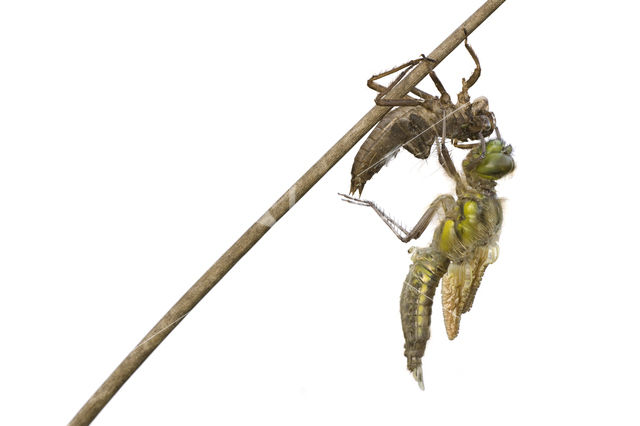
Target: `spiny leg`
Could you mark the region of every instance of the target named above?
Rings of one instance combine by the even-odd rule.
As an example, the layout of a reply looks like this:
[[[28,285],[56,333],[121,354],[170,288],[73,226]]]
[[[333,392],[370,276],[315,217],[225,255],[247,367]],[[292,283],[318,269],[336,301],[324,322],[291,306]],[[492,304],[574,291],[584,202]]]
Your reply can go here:
[[[398,82],[405,74],[409,70],[405,70],[388,88],[374,82],[376,80],[399,70],[409,66],[414,66],[414,62],[418,63],[421,59],[416,59],[384,73],[372,77],[367,83],[369,87],[381,93],[380,97],[387,92],[398,83]],[[429,75],[441,96],[441,100],[450,104],[450,96],[444,87],[442,83],[435,73],[435,71],[431,71]],[[409,91],[427,101],[432,101],[436,100],[436,97],[415,87]],[[428,60],[430,60],[423,55],[422,59]]]
[[[358,199],[344,194],[340,194],[345,201],[358,205],[371,207],[391,230],[397,238],[404,242],[419,238],[426,229],[435,216],[439,208],[442,208],[446,214],[456,208],[456,203],[454,197],[448,194],[438,196],[430,205],[426,211],[413,228],[409,231],[399,224],[375,204],[371,201]]]
[[[449,152],[446,147],[443,146],[443,138],[436,142],[437,146],[438,158],[441,165],[444,169],[447,174],[456,181],[458,185],[461,181],[460,177],[450,156]]]
[[[471,56],[474,61],[476,66],[474,70],[469,79],[462,79],[462,91],[458,95],[458,102],[463,103],[467,102],[471,99],[468,94],[468,90],[474,85],[480,76],[481,72],[481,69],[478,57],[471,46],[468,42],[467,37],[467,32],[464,28],[465,38],[465,47]]]
[[[480,142],[466,143],[460,143],[462,142],[456,139],[452,139],[452,144],[455,148],[464,149],[472,149],[478,146]]]
[[[447,214],[456,208],[456,202],[454,197],[448,194],[444,194],[437,197],[430,205],[423,215],[409,233],[403,242],[407,242],[413,239],[419,238],[426,229],[435,216],[438,208],[442,208],[445,214]]]
[[[441,121],[443,122],[442,137],[436,143],[438,155],[438,159],[441,165],[449,176],[455,180],[457,187],[462,186],[462,181],[456,169],[448,150],[444,146],[444,141],[446,137],[446,113]]]
[[[422,55],[422,57],[408,62],[385,72],[372,76],[367,82],[367,86],[375,91],[379,92],[375,99],[376,104],[382,106],[415,106],[424,103],[424,100],[434,100],[435,97],[415,87],[410,90],[410,92],[424,99],[416,99],[406,96],[401,99],[382,99],[406,74],[410,70],[416,65],[423,60],[434,61]],[[388,87],[387,87],[375,82],[377,80],[401,70],[403,70]]]
[[[466,143],[461,143],[456,139],[455,138],[452,142],[453,146],[460,149],[472,149],[476,147],[481,146],[483,154],[484,153],[486,152],[486,140],[482,134],[480,134],[479,137],[480,142]]]
[[[410,90],[410,92],[418,96],[424,100],[424,102],[422,103],[428,102],[432,102],[437,100],[437,97],[434,96],[417,88],[418,87],[415,87]]]
[[[401,65],[379,74],[372,76],[367,82],[367,86],[372,89],[376,91],[381,93],[385,93],[391,89],[404,75],[404,74],[422,60],[422,58],[418,58],[407,62]],[[396,72],[401,70],[405,70],[391,83],[390,87],[386,87],[375,82],[375,81],[385,77]]]
[[[345,194],[339,193],[343,197],[343,201],[344,201],[361,206],[371,207],[376,213],[394,233],[398,238],[402,239],[403,237],[401,234],[407,235],[409,232],[400,224],[393,219],[388,215],[372,201],[359,199]]]
[[[429,74],[429,75],[437,89],[441,95],[441,100],[447,103],[451,103],[451,99],[450,96],[444,87],[442,83],[433,70]]]
[[[467,86],[467,89],[471,88],[476,82],[479,78],[481,73],[481,68],[479,60],[475,52],[471,46],[468,42],[467,37],[465,37],[465,47],[473,59],[476,66],[474,70],[469,78],[466,82]],[[466,36],[466,29],[465,34]]]

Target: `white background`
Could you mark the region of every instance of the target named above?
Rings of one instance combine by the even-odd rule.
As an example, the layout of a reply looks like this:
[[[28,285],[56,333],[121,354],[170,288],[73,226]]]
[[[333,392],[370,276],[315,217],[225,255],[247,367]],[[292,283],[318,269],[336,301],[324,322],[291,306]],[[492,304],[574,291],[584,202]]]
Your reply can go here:
[[[355,148],[255,246],[146,361],[97,418],[94,425],[399,424],[638,424],[638,280],[637,179],[639,148],[637,132],[638,73],[637,14],[624,2],[507,2],[470,37],[484,70],[471,95],[488,97],[504,137],[514,146],[517,172],[497,187],[506,200],[500,259],[488,270],[472,311],[463,318],[460,336],[453,343],[446,339],[438,300],[434,308],[433,336],[424,359],[426,391],[421,392],[406,370],[397,302],[409,262],[406,249],[370,211],[341,202],[336,193],[347,191]],[[139,340],[241,233],[372,106],[374,93],[364,86],[368,76],[429,52],[481,4],[477,1],[327,1],[317,5],[289,1],[249,2],[159,1],[5,1],[0,8],[0,425],[65,424]],[[435,196],[452,188],[432,159],[425,163],[403,153],[369,183],[364,193],[407,223],[414,223]],[[474,65],[462,47],[438,67],[439,76],[453,95]],[[428,245],[430,230],[415,244]],[[435,93],[430,81],[420,87]]]

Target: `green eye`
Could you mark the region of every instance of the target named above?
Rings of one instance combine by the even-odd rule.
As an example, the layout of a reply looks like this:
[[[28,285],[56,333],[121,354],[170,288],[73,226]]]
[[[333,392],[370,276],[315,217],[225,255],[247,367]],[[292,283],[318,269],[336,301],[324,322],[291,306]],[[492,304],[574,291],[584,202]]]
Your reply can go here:
[[[500,151],[498,152],[493,152],[489,153],[489,149],[487,155],[481,162],[476,169],[477,174],[490,179],[497,179],[513,171],[515,165],[513,159],[508,154],[506,155]]]
[[[466,173],[470,173],[484,179],[495,180],[499,179],[513,171],[515,168],[515,163],[511,155],[512,147],[499,139],[494,139],[486,142],[484,152],[480,146],[475,147],[467,156],[463,161],[463,168]]]

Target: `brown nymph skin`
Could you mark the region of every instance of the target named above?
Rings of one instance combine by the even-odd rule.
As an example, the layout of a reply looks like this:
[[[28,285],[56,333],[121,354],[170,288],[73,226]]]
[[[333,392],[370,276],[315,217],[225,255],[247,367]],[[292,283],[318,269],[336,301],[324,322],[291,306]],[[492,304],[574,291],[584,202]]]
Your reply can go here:
[[[479,78],[481,70],[478,58],[472,48],[465,40],[465,46],[474,60],[476,67],[469,79],[462,79],[462,90],[458,95],[458,103],[452,103],[451,98],[434,72],[429,74],[440,93],[440,97],[434,96],[415,88],[410,91],[421,98],[417,99],[407,96],[400,99],[384,99],[383,96],[403,77],[406,72],[421,61],[430,61],[425,57],[414,60],[386,72],[373,76],[368,82],[369,87],[381,93],[375,98],[378,105],[397,107],[382,119],[370,134],[356,155],[353,164],[350,194],[357,192],[361,194],[366,182],[370,179],[403,148],[419,159],[427,159],[436,138],[449,138],[456,147],[459,142],[478,140],[484,137],[489,137],[495,128],[495,116],[489,109],[488,98],[480,97],[471,102],[468,90]],[[405,69],[388,88],[378,84],[376,80],[403,69]]]

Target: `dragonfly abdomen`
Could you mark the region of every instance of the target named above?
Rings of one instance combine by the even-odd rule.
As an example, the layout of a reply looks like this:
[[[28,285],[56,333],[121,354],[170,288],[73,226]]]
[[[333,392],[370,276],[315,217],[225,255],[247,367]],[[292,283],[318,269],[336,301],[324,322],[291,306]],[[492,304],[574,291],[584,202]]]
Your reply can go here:
[[[438,283],[446,271],[450,261],[436,249],[431,247],[423,248],[411,248],[413,263],[405,280],[401,296],[400,307],[402,324],[405,340],[405,355],[407,359],[407,367],[413,374],[423,389],[421,359],[424,354],[427,342],[430,336],[430,328],[433,300]]]

